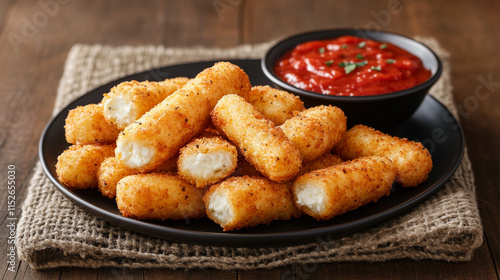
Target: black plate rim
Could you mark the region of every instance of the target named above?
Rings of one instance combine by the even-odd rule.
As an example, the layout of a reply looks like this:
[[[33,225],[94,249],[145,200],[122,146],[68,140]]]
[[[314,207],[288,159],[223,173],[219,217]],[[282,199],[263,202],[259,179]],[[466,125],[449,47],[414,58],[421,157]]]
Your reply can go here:
[[[457,120],[453,117],[453,123],[458,129],[460,152],[449,173],[436,182],[433,187],[401,204],[367,217],[337,225],[283,233],[269,233],[259,234],[203,232],[193,230],[179,229],[124,217],[107,211],[96,206],[91,203],[80,198],[61,184],[53,177],[43,154],[44,141],[47,135],[47,131],[54,125],[54,121],[61,112],[71,108],[88,94],[117,82],[126,80],[130,77],[146,73],[153,70],[148,70],[125,76],[97,87],[80,96],[69,103],[57,113],[53,115],[41,134],[39,145],[39,158],[46,176],[63,195],[82,208],[113,224],[144,234],[168,240],[182,242],[198,244],[208,244],[220,246],[253,247],[276,247],[289,246],[293,244],[302,244],[313,241],[321,242],[332,237],[337,237],[369,228],[375,225],[400,215],[418,205],[441,188],[444,184],[454,173],[462,161],[465,146],[463,130]],[[159,69],[184,65],[204,63],[214,63],[221,60],[202,61],[166,66]],[[425,98],[430,98],[440,106],[444,111],[449,112],[447,108],[433,96],[429,95]],[[261,61],[257,59],[228,59],[229,62]],[[360,229],[353,230],[354,225],[359,228],[359,224],[364,225]]]

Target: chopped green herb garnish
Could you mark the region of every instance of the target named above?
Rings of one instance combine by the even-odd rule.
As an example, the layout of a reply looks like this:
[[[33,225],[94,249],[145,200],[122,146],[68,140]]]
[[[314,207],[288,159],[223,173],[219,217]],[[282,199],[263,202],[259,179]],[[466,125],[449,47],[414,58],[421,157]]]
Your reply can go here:
[[[365,60],[366,61],[363,61],[355,63],[355,64],[357,67],[361,67],[367,64],[369,62]]]
[[[375,66],[377,67],[373,66],[372,65],[371,69],[377,71],[381,71],[381,66],[379,65],[380,66]]]
[[[363,42],[358,43],[357,47],[360,48],[364,48],[366,46],[366,42],[365,41],[361,41]]]
[[[350,64],[344,67],[344,69],[346,74],[348,74],[353,71],[356,67],[356,64]]]
[[[358,54],[357,53],[356,58],[360,59],[364,59],[364,56],[360,54]]]
[[[385,43],[381,44],[379,47],[380,49],[384,49],[387,48],[387,44]]]
[[[393,59],[388,59],[387,58],[386,63],[391,64],[397,62]]]
[[[324,47],[320,47],[322,48],[319,48],[318,52],[321,54],[323,54],[325,52],[325,48]]]
[[[326,61],[325,63],[327,66],[331,66],[329,65],[333,64],[334,60],[328,60],[330,61]]]
[[[344,49],[348,47],[348,45],[347,44],[343,44],[342,46],[341,44],[341,48]]]
[[[339,63],[339,67],[343,67],[346,74],[348,74],[354,70],[355,68],[364,66],[365,65],[369,62],[365,60],[366,61],[355,62],[357,63],[349,62],[343,62]]]

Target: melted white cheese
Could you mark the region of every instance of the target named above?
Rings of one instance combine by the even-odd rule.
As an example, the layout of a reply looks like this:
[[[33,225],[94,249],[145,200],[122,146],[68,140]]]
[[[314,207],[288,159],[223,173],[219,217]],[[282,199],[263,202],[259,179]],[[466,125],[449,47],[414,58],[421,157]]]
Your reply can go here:
[[[233,155],[231,152],[223,151],[218,152],[205,153],[199,153],[193,156],[187,157],[183,162],[182,168],[193,176],[200,178],[210,178],[216,176],[231,167],[232,163]]]
[[[221,195],[215,192],[211,195],[210,200],[208,205],[208,209],[216,221],[223,225],[228,223],[232,221],[233,217],[233,212],[232,207],[225,195]]]
[[[108,120],[114,123],[119,127],[124,127],[136,120],[134,105],[132,101],[128,98],[124,96],[120,95],[111,95],[106,101],[104,105],[104,117]]]
[[[139,143],[133,142],[123,143],[123,141],[118,141],[117,146],[115,151],[116,155],[123,163],[129,167],[134,168],[139,168],[145,165],[150,162],[155,152],[153,148],[142,145]]]
[[[306,207],[313,212],[318,214],[323,212],[325,208],[325,201],[326,203],[325,194],[323,188],[312,185],[306,184],[301,185],[297,186],[296,193],[297,200],[296,203],[301,206]]]

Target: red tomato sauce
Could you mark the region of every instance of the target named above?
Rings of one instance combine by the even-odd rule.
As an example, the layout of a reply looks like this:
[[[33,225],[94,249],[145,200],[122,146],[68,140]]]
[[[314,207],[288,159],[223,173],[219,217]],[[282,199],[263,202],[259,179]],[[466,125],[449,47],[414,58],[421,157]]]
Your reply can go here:
[[[327,40],[311,41],[298,45],[293,49],[285,54],[276,64],[274,68],[275,73],[284,81],[296,87],[310,91],[329,95],[348,96],[363,96],[383,94],[407,89],[422,83],[431,77],[431,71],[425,69],[420,59],[408,52],[394,45],[352,36],[344,36],[335,39]]]

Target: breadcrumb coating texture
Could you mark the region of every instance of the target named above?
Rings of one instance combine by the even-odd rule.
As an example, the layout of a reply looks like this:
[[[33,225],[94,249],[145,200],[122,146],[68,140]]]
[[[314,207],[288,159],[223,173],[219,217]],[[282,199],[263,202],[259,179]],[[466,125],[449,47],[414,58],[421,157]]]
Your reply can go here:
[[[262,224],[268,224],[275,220],[288,220],[295,217],[299,217],[302,214],[294,204],[291,189],[291,184],[287,183],[277,183],[262,177],[252,177],[244,176],[242,177],[231,177],[221,182],[210,187],[204,197],[208,217],[220,225],[224,231],[236,230],[246,227],[251,227]],[[227,204],[224,208],[220,208],[220,202]],[[223,211],[227,213],[220,213]]]
[[[59,181],[70,189],[98,188],[105,197],[116,198],[118,208],[124,217],[159,220],[209,217],[227,231],[298,217],[304,212],[318,220],[326,220],[369,203],[389,194],[394,180],[404,186],[415,186],[426,180],[432,166],[432,159],[428,151],[419,143],[391,136],[359,124],[346,132],[346,117],[340,109],[331,105],[314,107],[306,110],[300,98],[290,93],[267,86],[251,86],[247,74],[237,66],[226,62],[220,62],[198,74],[194,79],[176,78],[158,82],[124,82],[112,88],[103,98],[102,103],[78,107],[70,111],[66,120],[65,135],[68,142],[73,144],[57,158],[56,171]]]
[[[116,200],[118,208],[123,216],[139,219],[168,220],[166,219],[177,220],[206,217],[205,207],[203,201],[204,190],[197,188],[181,179],[178,175],[174,174],[147,173],[127,176],[120,180],[117,186],[116,193]]]
[[[416,186],[426,180],[433,166],[431,156],[428,150],[420,143],[411,141],[405,138],[394,137],[364,125],[357,125],[348,130],[340,142],[335,148],[336,153],[346,160],[352,159],[360,157],[377,155],[386,157],[392,160],[397,169],[397,174],[396,181],[404,187],[411,187]]]
[[[389,195],[396,175],[396,169],[389,159],[382,157],[375,156],[360,158],[310,172],[298,177],[294,183],[293,188],[294,200],[298,207],[307,214],[318,220],[327,220],[344,213],[353,210],[370,202],[375,201],[384,196]],[[323,199],[320,200],[316,197],[308,195],[317,193],[323,194]]]
[[[329,105],[329,106],[320,105],[320,106],[310,108],[297,114],[294,118],[289,119],[280,127],[289,139],[290,139],[300,152],[304,161],[308,161],[313,160],[330,151],[346,132],[346,118],[342,110],[337,107]]]
[[[111,198],[115,198],[116,194],[116,186],[119,181],[126,176],[134,174],[135,170],[127,167],[119,163],[115,157],[108,157],[101,163],[97,171],[98,188],[102,195]]]
[[[101,104],[103,105],[103,115],[107,121],[115,125],[118,129],[122,130],[128,125],[139,118],[145,113],[188,82],[190,79],[183,77],[168,79],[160,82],[148,81],[137,82],[139,81],[127,81],[119,84],[111,89],[109,93],[104,94]]]
[[[66,141],[71,144],[77,144],[81,145],[90,144],[105,144],[114,143],[118,137],[119,131],[115,126],[106,121],[103,115],[102,105],[98,104],[88,104],[90,105],[80,106],[69,111],[64,125]]]
[[[220,98],[229,93],[242,93],[250,90],[250,82],[245,72],[237,66],[226,62],[220,62],[203,71],[181,88],[146,113],[139,119],[125,128],[118,137],[116,154],[118,159],[129,167],[137,168],[144,172],[152,170],[162,162],[174,156],[179,150],[183,146],[204,129],[210,118],[210,113]]]
[[[99,167],[97,173],[98,184],[98,188],[103,196],[110,198],[116,198],[116,188],[119,181],[123,178],[130,175],[138,174],[140,172],[138,170],[125,166],[118,161],[115,157],[109,157],[104,160]],[[160,173],[176,172],[177,168],[177,157],[168,160],[153,170],[153,172]]]
[[[239,96],[232,94],[223,97],[217,104],[211,114],[212,121],[216,127],[226,135],[230,141],[236,145],[246,160],[250,163],[261,173],[269,179],[278,182],[282,182],[292,179],[300,170],[302,162],[300,153],[294,145],[286,136],[280,128],[275,126],[272,122],[263,116],[256,108]]]
[[[248,93],[241,96],[248,102],[257,108],[262,114],[273,122],[276,126],[283,124],[288,119],[293,117],[295,112],[299,112],[305,110],[303,103],[298,96],[288,92],[270,87],[271,86],[254,86]]]
[[[60,155],[58,157],[56,165],[56,173],[60,182],[67,187],[71,189],[83,189],[96,188],[98,184],[97,177],[97,171],[100,165],[105,158],[114,156],[114,145],[98,144],[93,144],[91,145],[72,145]]]
[[[344,162],[339,156],[331,154],[329,151],[321,156],[315,159],[310,161],[304,162],[301,170],[298,176],[308,173],[312,171],[329,167]]]

